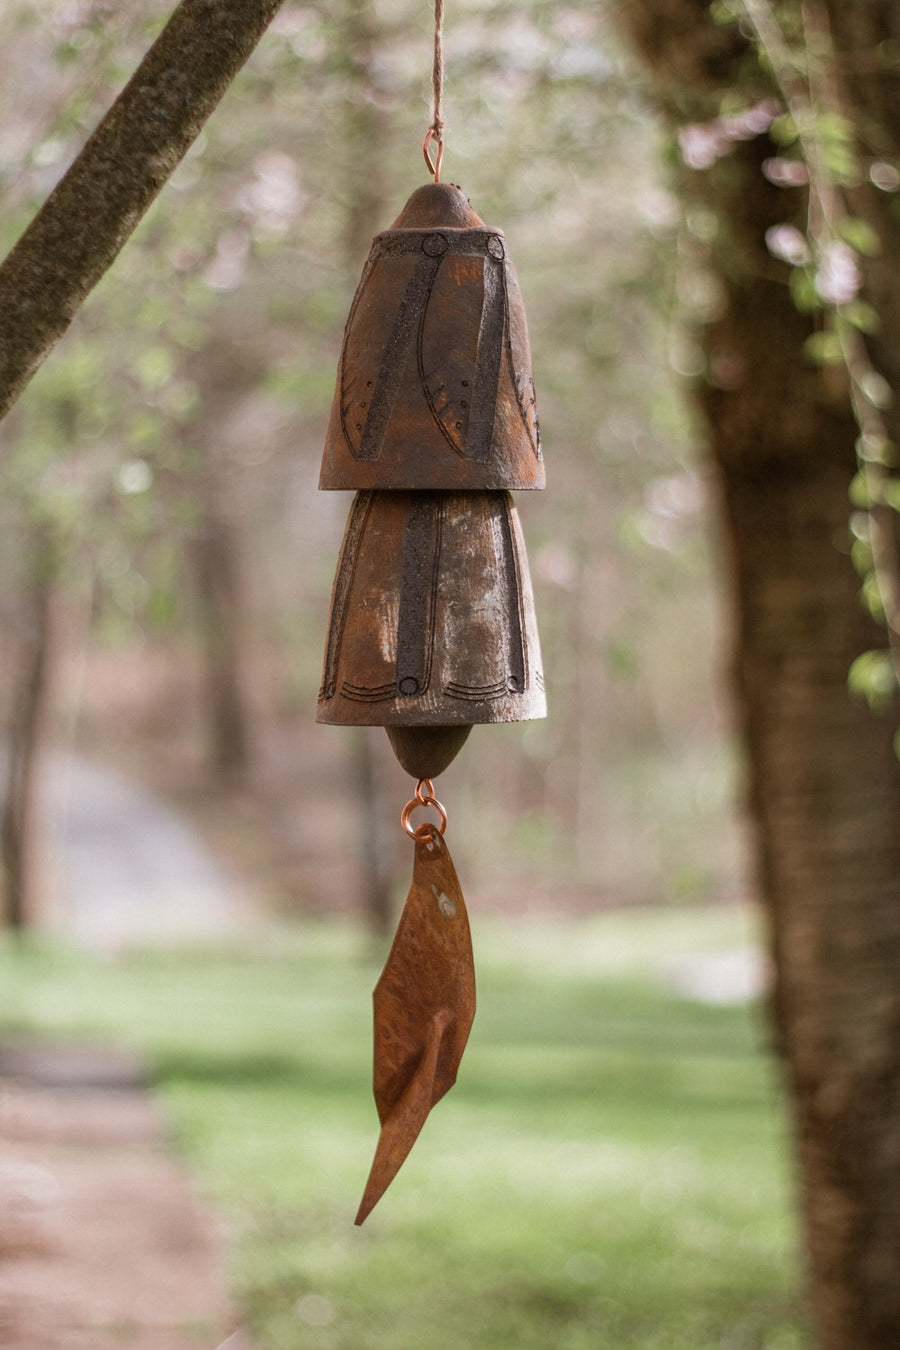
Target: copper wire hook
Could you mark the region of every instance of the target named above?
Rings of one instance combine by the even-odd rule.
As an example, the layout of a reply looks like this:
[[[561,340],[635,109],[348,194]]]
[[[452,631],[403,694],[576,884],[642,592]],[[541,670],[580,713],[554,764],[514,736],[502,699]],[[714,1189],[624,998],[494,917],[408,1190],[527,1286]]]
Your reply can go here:
[[[433,795],[433,785],[429,779],[420,779],[417,784],[415,794],[404,807],[401,813],[401,825],[405,832],[415,840],[424,840],[436,834],[443,835],[447,824],[447,813],[444,807]],[[441,821],[436,825],[431,822],[424,822],[414,828],[411,823],[412,811],[419,807],[432,806],[438,813]]]
[[[433,175],[434,183],[439,183],[444,148],[441,133],[432,125],[426,133],[423,144],[423,154],[429,170]],[[434,163],[431,158],[430,149],[432,140],[436,141],[437,147]]]

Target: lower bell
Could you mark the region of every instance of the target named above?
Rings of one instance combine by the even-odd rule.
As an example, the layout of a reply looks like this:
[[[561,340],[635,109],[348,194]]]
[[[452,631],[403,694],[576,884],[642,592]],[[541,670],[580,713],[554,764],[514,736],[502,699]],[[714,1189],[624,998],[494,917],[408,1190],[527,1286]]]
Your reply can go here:
[[[528,562],[516,509],[509,492],[367,491],[358,492],[350,512],[336,573],[317,722],[338,725],[384,725],[401,765],[416,778],[433,778],[452,761],[474,724],[540,719],[547,713]]]

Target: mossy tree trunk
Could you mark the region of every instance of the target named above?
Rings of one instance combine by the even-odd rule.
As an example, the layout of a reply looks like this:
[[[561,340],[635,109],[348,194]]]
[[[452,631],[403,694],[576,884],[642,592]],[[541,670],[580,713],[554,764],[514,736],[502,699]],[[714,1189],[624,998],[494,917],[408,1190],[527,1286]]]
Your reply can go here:
[[[757,130],[718,126],[724,144],[699,167],[681,170],[681,190],[717,300],[696,332],[707,368],[693,389],[708,432],[735,611],[734,687],[748,754],[749,796],[760,890],[767,908],[775,969],[773,1027],[785,1068],[800,1173],[812,1316],[822,1350],[891,1350],[900,1344],[900,852],[900,767],[892,749],[898,706],[878,716],[848,692],[848,668],[862,651],[885,646],[885,634],[861,605],[848,547],[849,484],[856,471],[856,430],[842,371],[816,368],[803,353],[814,319],[799,313],[789,293],[789,267],[769,253],[764,235],[774,225],[804,219],[806,187],[775,187],[763,173],[763,162],[780,154],[761,116]],[[726,96],[751,106],[774,94],[769,78],[740,29],[715,25],[704,0],[629,0],[623,11],[631,40],[648,66],[652,87],[674,128],[714,128]],[[894,4],[857,3],[850,7],[867,27],[840,26],[870,40],[898,17]],[[900,316],[900,274],[879,270],[879,300],[887,324]],[[897,233],[896,214],[881,213],[880,229]],[[877,67],[886,49],[871,44],[866,58]],[[870,105],[865,116],[882,121],[887,108]]]
[[[0,267],[0,419],[13,405],[50,349],[69,326],[80,305],[112,263],[253,50],[284,0],[182,0],[134,75],[19,241]]]

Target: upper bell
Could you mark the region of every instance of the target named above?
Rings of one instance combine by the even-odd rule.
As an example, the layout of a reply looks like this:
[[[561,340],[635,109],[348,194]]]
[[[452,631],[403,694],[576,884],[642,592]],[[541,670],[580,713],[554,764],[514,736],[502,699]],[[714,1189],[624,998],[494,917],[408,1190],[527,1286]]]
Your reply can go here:
[[[431,182],[415,191],[393,225],[375,238],[347,320],[319,484],[323,489],[496,490],[543,488],[544,476],[525,312],[503,234],[484,225],[457,186]]]

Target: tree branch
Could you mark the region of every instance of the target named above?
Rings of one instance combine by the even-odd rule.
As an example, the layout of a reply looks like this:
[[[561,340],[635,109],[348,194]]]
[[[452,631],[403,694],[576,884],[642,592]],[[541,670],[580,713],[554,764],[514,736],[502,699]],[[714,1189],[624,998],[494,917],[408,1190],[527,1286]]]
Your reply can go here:
[[[12,406],[52,346],[67,329],[80,305],[110,265],[199,132],[277,12],[283,0],[182,0],[143,62],[0,268],[0,419]]]

